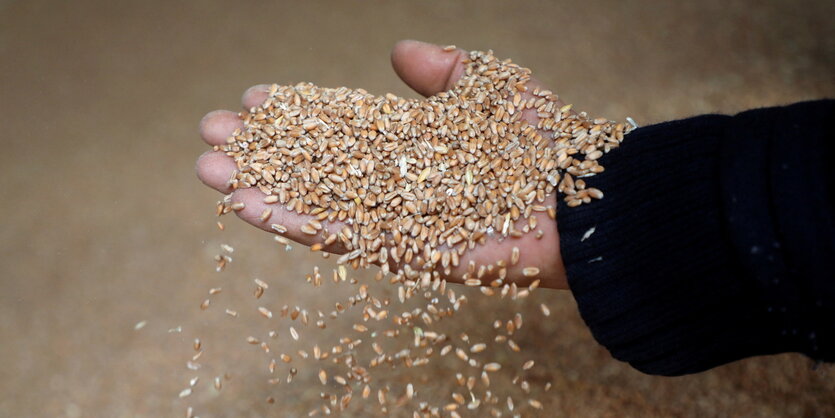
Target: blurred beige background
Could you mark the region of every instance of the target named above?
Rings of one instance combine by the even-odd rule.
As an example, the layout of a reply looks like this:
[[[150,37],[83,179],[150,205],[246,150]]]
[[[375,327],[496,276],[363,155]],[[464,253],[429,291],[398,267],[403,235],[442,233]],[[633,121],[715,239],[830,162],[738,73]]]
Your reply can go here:
[[[576,108],[617,119],[632,115],[641,125],[708,112],[727,112],[835,95],[835,7],[831,1],[745,1],[705,0],[696,2],[610,1],[325,2],[15,1],[0,1],[0,125],[2,129],[0,226],[0,417],[55,416],[80,417],[181,416],[190,403],[201,416],[297,416],[309,410],[320,389],[305,390],[303,385],[269,387],[264,383],[262,354],[241,341],[264,326],[255,315],[229,320],[221,315],[223,305],[251,311],[251,275],[271,280],[268,303],[332,303],[301,285],[314,260],[305,249],[278,250],[268,237],[227,218],[228,231],[222,235],[214,226],[215,194],[198,183],[193,172],[194,159],[205,150],[195,130],[201,115],[215,108],[237,108],[242,90],[255,83],[311,81],[321,85],[362,87],[376,93],[412,95],[390,71],[388,53],[395,40],[413,38],[472,49],[491,49],[528,67]],[[745,360],[693,376],[666,378],[647,377],[610,358],[583,326],[569,293],[541,292],[535,302],[548,301],[555,314],[527,330],[541,371],[548,371],[555,387],[542,399],[552,416],[835,416],[835,368],[826,365],[815,370],[805,357],[790,354]],[[199,391],[183,401],[176,396],[194,373],[185,368],[195,335],[207,341]],[[238,247],[231,270],[221,276],[213,271],[212,259],[222,241]],[[203,313],[197,308],[210,286],[226,288],[219,305]],[[207,379],[225,370],[231,377],[220,395],[210,390]],[[147,326],[135,332],[134,324],[144,319]],[[265,404],[265,396],[275,396],[276,405]],[[459,329],[472,326],[460,318]],[[167,332],[181,325],[183,333]]]

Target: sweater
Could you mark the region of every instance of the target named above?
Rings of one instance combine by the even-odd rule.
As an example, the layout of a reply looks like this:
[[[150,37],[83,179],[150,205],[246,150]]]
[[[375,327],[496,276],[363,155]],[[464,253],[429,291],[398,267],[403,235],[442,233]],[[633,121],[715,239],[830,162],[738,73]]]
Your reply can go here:
[[[571,288],[582,317],[596,339],[616,358],[645,373],[670,376],[694,373],[746,357],[796,351],[819,361],[835,361],[835,127],[835,99],[747,111],[734,116],[706,115],[634,129],[621,145],[599,159],[606,171],[584,180],[605,193],[604,199],[570,209],[562,200],[557,207],[561,251]]]

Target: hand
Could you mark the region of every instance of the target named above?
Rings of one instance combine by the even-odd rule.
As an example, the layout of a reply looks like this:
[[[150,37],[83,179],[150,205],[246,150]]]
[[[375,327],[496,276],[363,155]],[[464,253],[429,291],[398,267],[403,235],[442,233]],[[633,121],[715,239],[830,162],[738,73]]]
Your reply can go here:
[[[462,255],[460,266],[453,270],[448,279],[460,282],[470,260],[474,260],[477,265],[489,264],[499,259],[509,259],[513,247],[518,247],[520,251],[519,263],[512,267],[508,267],[508,281],[523,285],[532,280],[522,275],[523,267],[534,266],[540,268],[541,287],[567,289],[566,275],[559,249],[559,240],[556,222],[542,212],[534,212],[538,222],[537,228],[543,232],[538,240],[534,231],[519,238],[489,239],[485,245],[478,246]],[[428,96],[450,89],[461,76],[464,70],[462,59],[466,57],[466,52],[459,49],[445,52],[442,47],[415,41],[401,41],[395,47],[391,56],[393,68],[401,79],[421,95]],[[263,202],[264,195],[256,188],[234,190],[233,202],[244,202],[245,209],[235,212],[239,217],[257,227],[275,233],[269,226],[274,223],[285,225],[288,229],[284,236],[305,245],[313,245],[322,239],[300,233],[299,229],[310,217],[287,211],[281,204],[268,204]],[[225,194],[232,192],[227,183],[237,168],[233,159],[218,151],[211,151],[202,155],[197,162],[197,174],[203,183]],[[243,124],[234,111],[218,110],[207,114],[200,122],[200,135],[210,145],[222,145],[235,129],[243,128]],[[245,110],[258,105],[267,98],[267,84],[250,87],[244,94],[242,99]],[[535,125],[537,121],[536,110],[530,109],[523,114],[524,119]],[[269,219],[262,221],[259,217],[268,206],[273,209]],[[552,195],[547,197],[545,204],[556,208],[556,197]],[[541,84],[533,78],[528,82],[529,92]],[[325,250],[338,253],[345,251],[337,246],[328,246]],[[521,229],[524,219],[520,219],[517,229]],[[332,225],[331,230],[340,230],[340,226]]]

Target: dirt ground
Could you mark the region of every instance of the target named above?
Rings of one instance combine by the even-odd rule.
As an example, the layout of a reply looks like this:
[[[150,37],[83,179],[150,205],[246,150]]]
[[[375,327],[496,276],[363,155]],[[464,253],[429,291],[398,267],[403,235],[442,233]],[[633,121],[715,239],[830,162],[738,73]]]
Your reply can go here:
[[[216,108],[235,108],[244,89],[254,83],[311,81],[324,86],[349,86],[413,96],[389,69],[389,49],[398,39],[413,38],[472,49],[491,49],[526,66],[576,108],[619,120],[630,115],[643,125],[708,112],[727,112],[835,95],[835,7],[831,1],[750,1],[704,0],[696,2],[610,1],[560,2],[469,1],[465,2],[226,2],[216,1],[68,2],[0,0],[0,125],[2,129],[0,226],[0,416],[129,417],[182,416],[190,403],[202,417],[304,415],[320,392],[302,375],[294,385],[266,385],[262,352],[242,342],[246,335],[264,331],[263,320],[252,314],[251,277],[258,276],[272,283],[264,304],[325,305],[347,290],[336,287],[327,298],[301,284],[315,259],[302,247],[285,253],[269,237],[228,218],[226,234],[216,230],[213,209],[217,196],[198,182],[192,168],[203,147],[195,130],[201,115]],[[798,417],[835,416],[835,370],[794,354],[748,359],[693,376],[662,378],[646,376],[611,358],[584,327],[569,293],[540,291],[530,303],[548,302],[555,313],[528,326],[526,341],[542,375],[555,386],[541,397],[549,416],[775,416]],[[456,319],[458,331],[484,326],[480,309],[537,313],[535,306],[493,307],[474,302],[471,316]],[[235,260],[226,274],[214,273],[212,259],[222,241],[236,245]],[[204,368],[196,372],[186,369],[194,336],[204,338]],[[204,313],[198,307],[209,287],[223,285],[219,301]],[[202,376],[194,395],[183,400],[176,397],[194,375]],[[230,377],[220,394],[210,389],[211,376],[228,372]],[[243,314],[235,320],[223,315],[223,307],[237,307]],[[424,386],[444,386],[429,374],[420,377]],[[327,332],[339,335],[338,323]]]

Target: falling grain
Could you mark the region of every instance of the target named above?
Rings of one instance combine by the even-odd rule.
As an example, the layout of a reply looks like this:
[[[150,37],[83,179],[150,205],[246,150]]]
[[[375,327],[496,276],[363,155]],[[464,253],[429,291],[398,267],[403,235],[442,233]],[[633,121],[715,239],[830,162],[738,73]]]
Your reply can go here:
[[[495,372],[501,369],[502,368],[501,364],[495,362],[491,362],[484,365],[483,370],[489,372]]]
[[[297,341],[299,340],[299,336],[295,328],[291,326],[289,329],[290,330],[290,334],[293,339]]]
[[[589,229],[582,235],[581,242],[585,241],[586,240],[592,236],[596,230],[596,227],[593,227]]]
[[[270,319],[273,317],[273,313],[268,309],[264,307],[258,307],[258,312],[264,317],[268,319]]]

